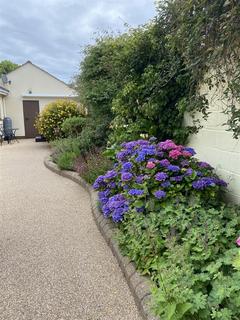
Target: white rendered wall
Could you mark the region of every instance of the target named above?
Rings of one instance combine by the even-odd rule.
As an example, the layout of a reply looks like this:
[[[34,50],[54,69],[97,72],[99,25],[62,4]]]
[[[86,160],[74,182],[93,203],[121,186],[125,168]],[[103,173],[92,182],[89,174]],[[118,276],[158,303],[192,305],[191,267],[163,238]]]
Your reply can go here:
[[[46,103],[54,101],[58,99],[57,97],[49,98],[39,97],[36,95],[49,95],[70,96],[75,94],[72,89],[62,82],[56,79],[47,73],[39,69],[29,62],[23,65],[23,66],[8,74],[8,79],[12,83],[4,86],[10,91],[6,99],[6,115],[12,119],[13,123],[13,127],[18,128],[17,135],[20,136],[25,136],[24,122],[23,113],[23,100],[39,100],[40,112]],[[32,92],[32,97],[22,97],[26,94],[29,94],[29,90]]]
[[[203,92],[207,92],[207,97],[209,100],[210,106],[209,110],[211,113],[208,118],[207,121],[201,120],[203,127],[197,135],[192,135],[189,142],[189,146],[191,146],[195,149],[197,153],[196,157],[201,160],[209,162],[212,166],[216,168],[217,172],[225,181],[229,183],[229,190],[228,197],[235,202],[240,203],[240,139],[237,140],[232,138],[232,132],[225,131],[227,127],[223,125],[227,121],[227,116],[222,113],[225,106],[220,94],[213,90],[209,92],[204,85],[201,90]],[[190,124],[190,119],[188,115],[186,117],[186,122]],[[198,118],[202,119],[201,114]]]

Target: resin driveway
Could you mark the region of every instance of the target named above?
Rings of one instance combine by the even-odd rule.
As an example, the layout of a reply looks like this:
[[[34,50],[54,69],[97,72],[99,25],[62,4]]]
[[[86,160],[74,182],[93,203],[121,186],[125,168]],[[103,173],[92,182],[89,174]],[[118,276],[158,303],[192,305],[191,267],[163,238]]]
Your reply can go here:
[[[31,140],[22,140],[18,143],[0,146],[0,265],[0,320],[76,320],[80,319],[89,320],[140,320],[136,305],[118,265],[109,248],[105,243],[96,226],[91,213],[88,194],[75,183],[53,173],[44,167],[43,159],[50,152],[46,143],[36,143]]]

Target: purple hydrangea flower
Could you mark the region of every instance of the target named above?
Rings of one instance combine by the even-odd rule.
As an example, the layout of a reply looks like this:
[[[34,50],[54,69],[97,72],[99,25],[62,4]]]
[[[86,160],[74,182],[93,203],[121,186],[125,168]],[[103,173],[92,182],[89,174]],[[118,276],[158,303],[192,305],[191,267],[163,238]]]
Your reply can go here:
[[[137,184],[142,184],[144,180],[144,175],[140,175],[136,177],[135,180]]]
[[[163,150],[168,150],[173,149],[177,147],[175,143],[171,140],[167,140],[163,142],[161,142],[157,145]]]
[[[125,182],[125,181],[129,181],[133,178],[133,174],[129,172],[124,172],[123,174],[122,172],[121,179],[121,180]]]
[[[189,161],[187,160],[182,160],[181,162],[181,166],[184,167],[190,166],[189,165]]]
[[[107,204],[105,205],[103,205],[102,208],[103,215],[106,217],[109,217],[111,213],[111,211]]]
[[[206,162],[201,162],[203,161],[199,162],[198,161],[198,166],[201,168],[213,168],[210,166],[211,165]]]
[[[160,159],[159,164],[164,167],[168,167],[170,164],[169,160],[165,159],[162,160],[161,161]]]
[[[139,213],[143,212],[144,211],[144,207],[138,207],[140,208],[136,207],[136,211]]]
[[[166,173],[162,172],[158,172],[155,176],[155,180],[160,181],[165,181],[168,177],[168,175]]]
[[[95,180],[95,181],[93,185],[94,190],[95,189],[100,189],[98,188],[102,187],[106,186],[106,184],[104,180],[105,176],[101,175]]]
[[[185,173],[186,176],[191,176],[193,173],[193,169],[189,168],[188,168]]]
[[[102,205],[107,203],[109,199],[110,190],[108,189],[104,190],[106,191],[100,191],[98,194],[99,200],[101,204]]]
[[[227,187],[228,184],[223,180],[222,179],[218,179],[217,184],[218,185],[220,186]]]
[[[162,151],[157,150],[156,153],[156,155],[160,158],[162,158],[164,156],[164,152]]]
[[[117,188],[116,187],[116,183],[112,181],[113,182],[108,183],[108,187],[111,189]]]
[[[180,176],[171,177],[170,179],[171,181],[180,182],[183,180],[183,176],[180,175]]]
[[[116,156],[119,161],[125,161],[127,157],[131,152],[128,150],[122,150],[124,151],[120,151]]]
[[[117,172],[115,170],[112,170],[108,171],[105,175],[105,179],[108,179],[106,180],[111,179],[112,179],[116,177],[117,176]]]
[[[159,191],[154,192],[154,196],[159,199],[165,198],[166,196],[166,192],[162,190],[157,190]]]
[[[132,196],[136,196],[143,195],[144,194],[144,190],[138,189],[130,189],[128,192],[128,194]]]
[[[167,168],[169,171],[176,172],[180,171],[180,167],[176,165],[169,165]]]

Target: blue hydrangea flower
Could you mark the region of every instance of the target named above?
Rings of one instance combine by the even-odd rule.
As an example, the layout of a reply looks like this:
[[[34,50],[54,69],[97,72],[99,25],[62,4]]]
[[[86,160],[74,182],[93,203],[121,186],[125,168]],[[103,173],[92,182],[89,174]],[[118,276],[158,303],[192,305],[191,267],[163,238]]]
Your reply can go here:
[[[131,171],[132,167],[133,169],[133,164],[130,162],[125,162],[124,164],[123,162],[122,168],[122,172],[126,172]]]
[[[166,192],[162,190],[157,190],[159,191],[154,192],[154,196],[159,199],[165,198],[166,196]]]
[[[112,216],[113,221],[115,222],[119,222],[123,220],[123,216],[125,211],[124,212],[124,208],[117,208],[117,209],[113,211]]]
[[[145,161],[145,154],[143,153],[139,153],[135,160],[137,162],[141,162]]]
[[[204,177],[202,178],[201,178],[197,180],[192,183],[192,187],[197,190],[201,190],[205,189],[205,188],[210,186],[213,187],[216,185],[215,180],[214,178],[210,177]]]
[[[194,149],[190,147],[185,147],[183,150],[188,152],[192,154],[194,156],[196,153]]]
[[[130,189],[128,192],[128,194],[132,196],[136,196],[143,195],[144,194],[144,190],[138,189]]]
[[[180,167],[176,165],[169,165],[167,168],[169,171],[176,172],[180,171]]]
[[[171,185],[170,181],[165,181],[161,183],[161,185],[163,188],[167,188],[171,186]]]

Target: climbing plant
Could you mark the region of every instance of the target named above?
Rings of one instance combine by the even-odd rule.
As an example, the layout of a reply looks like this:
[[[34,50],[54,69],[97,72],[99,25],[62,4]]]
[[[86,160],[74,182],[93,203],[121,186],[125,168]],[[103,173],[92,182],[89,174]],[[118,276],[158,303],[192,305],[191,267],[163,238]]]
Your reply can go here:
[[[174,51],[178,49],[185,63],[185,67],[191,74],[191,82],[196,90],[196,84],[207,84],[209,89],[218,88],[223,92],[222,97],[225,102],[225,107],[223,111],[229,116],[227,122],[229,130],[233,130],[233,137],[238,138],[240,131],[240,109],[236,106],[240,101],[240,58],[239,54],[240,44],[240,2],[237,0],[172,0],[168,1],[158,1],[158,13],[157,22],[161,27],[164,26],[167,30],[168,46]],[[197,106],[192,103],[191,108],[196,111]],[[205,104],[204,112],[206,115],[207,109],[207,104]]]

